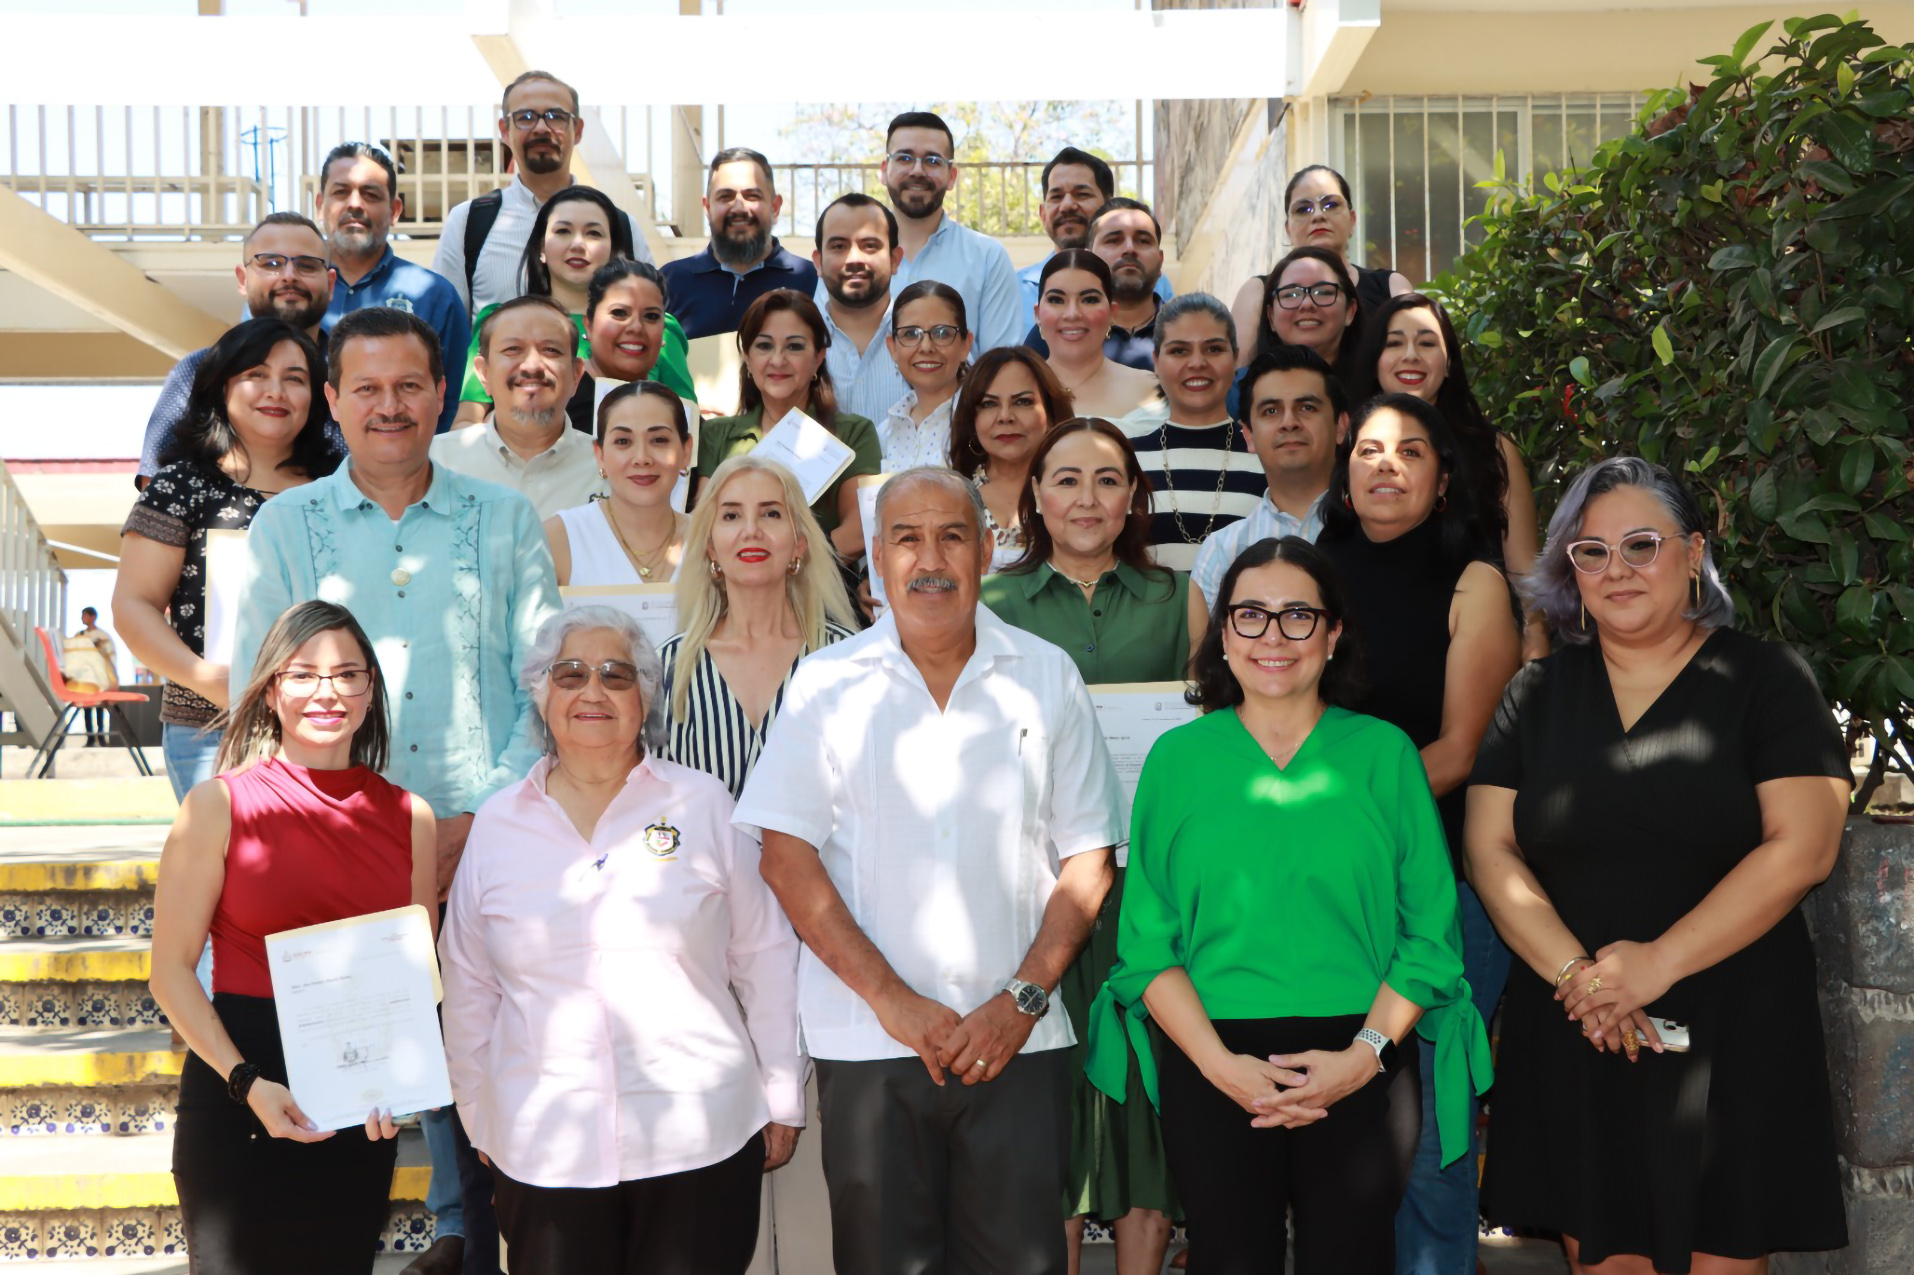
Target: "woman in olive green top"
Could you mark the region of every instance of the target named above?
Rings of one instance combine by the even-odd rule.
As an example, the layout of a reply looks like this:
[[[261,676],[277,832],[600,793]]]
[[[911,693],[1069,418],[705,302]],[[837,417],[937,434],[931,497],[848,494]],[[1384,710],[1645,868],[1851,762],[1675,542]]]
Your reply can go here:
[[[1160,1108],[1166,1149],[1205,1272],[1279,1270],[1283,1212],[1293,1212],[1297,1275],[1392,1275],[1394,1218],[1421,1124],[1417,1051],[1397,1048],[1414,1029],[1435,1044],[1437,1115],[1445,1161],[1467,1148],[1468,1094],[1489,1084],[1488,1041],[1462,975],[1455,883],[1439,818],[1418,753],[1400,729],[1337,706],[1360,678],[1333,576],[1320,551],[1294,536],[1248,548],[1223,577],[1219,607],[1194,658],[1192,699],[1207,715],[1165,734],[1151,751],[1138,785],[1129,853],[1132,874],[1119,925],[1118,963],[1092,1011],[1089,1077],[1105,1093],[1121,1095],[1130,1050],[1141,1052],[1144,1085]],[[1153,1064],[1144,1021],[1153,1018],[1169,1041]]]
[[[791,289],[777,289],[754,300],[741,318],[736,340],[744,363],[740,370],[740,414],[704,421],[699,436],[697,471],[701,486],[728,457],[747,453],[793,409],[804,411],[855,451],[855,459],[811,507],[841,560],[852,561],[865,551],[854,478],[882,472],[882,449],[874,424],[867,418],[839,410],[826,359],[829,336],[822,316],[811,299]]]
[[[1031,480],[1021,495],[1018,524],[1028,529],[1029,543],[1022,558],[982,583],[981,599],[998,617],[1064,649],[1089,684],[1183,680],[1194,636],[1188,575],[1154,566],[1149,557],[1150,488],[1127,438],[1106,419],[1078,417],[1059,424],[1046,435],[1031,461]],[[1125,869],[1119,866],[1091,939],[1063,976],[1060,990],[1078,1042],[1072,1093],[1072,1141],[1064,1209],[1068,1243],[1077,1252],[1086,1216],[1113,1223],[1120,1271],[1160,1270],[1174,1218],[1181,1216],[1154,1111],[1142,1096],[1141,1071],[1131,1059],[1122,1101],[1098,1092],[1081,1071],[1090,1004],[1114,964]]]

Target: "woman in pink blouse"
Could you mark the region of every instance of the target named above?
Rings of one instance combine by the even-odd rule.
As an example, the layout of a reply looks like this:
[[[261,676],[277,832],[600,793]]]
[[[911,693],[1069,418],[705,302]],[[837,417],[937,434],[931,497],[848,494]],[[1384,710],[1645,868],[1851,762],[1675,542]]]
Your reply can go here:
[[[573,1275],[581,1271],[743,1275],[755,1250],[762,1174],[789,1161],[802,1125],[808,1061],[799,1048],[795,1011],[798,939],[759,874],[757,846],[731,829],[732,798],[719,780],[653,754],[663,729],[659,659],[632,618],[609,607],[581,607],[554,616],[540,631],[521,673],[544,721],[549,752],[525,780],[493,796],[478,812],[454,886],[442,941],[445,1037],[454,1096],[473,1145],[491,1164],[500,1224],[515,1275]]]

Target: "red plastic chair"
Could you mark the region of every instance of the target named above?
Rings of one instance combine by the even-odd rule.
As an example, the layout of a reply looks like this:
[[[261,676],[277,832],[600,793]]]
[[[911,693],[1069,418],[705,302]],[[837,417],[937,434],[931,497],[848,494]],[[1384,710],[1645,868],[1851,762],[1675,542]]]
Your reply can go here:
[[[105,707],[116,722],[140,773],[150,777],[154,773],[136,742],[133,726],[119,705],[131,702],[145,702],[150,698],[146,693],[103,689],[96,692],[83,692],[72,690],[64,678],[53,640],[44,628],[36,626],[35,631],[45,651],[50,686],[56,698],[66,705],[59,721],[28,766],[28,778],[51,778],[55,757],[65,741],[71,723],[84,709]]]

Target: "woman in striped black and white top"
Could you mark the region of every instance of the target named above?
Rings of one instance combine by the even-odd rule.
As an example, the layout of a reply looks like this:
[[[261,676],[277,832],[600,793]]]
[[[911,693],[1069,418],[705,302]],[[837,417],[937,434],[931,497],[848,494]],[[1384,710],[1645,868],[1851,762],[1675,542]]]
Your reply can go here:
[[[1212,533],[1256,511],[1268,483],[1247,428],[1232,417],[1227,405],[1236,363],[1237,335],[1228,307],[1208,293],[1188,293],[1162,304],[1155,326],[1155,362],[1164,400],[1137,410],[1116,423],[1129,439],[1151,487],[1151,546],[1158,566],[1186,572],[1194,566],[1199,545]]]
[[[682,631],[659,649],[666,675],[667,737],[662,756],[716,776],[738,797],[781,704],[785,685],[800,658],[851,635],[857,623],[828,538],[812,513],[794,476],[778,463],[746,454],[727,459],[711,477],[691,519],[676,594]]]

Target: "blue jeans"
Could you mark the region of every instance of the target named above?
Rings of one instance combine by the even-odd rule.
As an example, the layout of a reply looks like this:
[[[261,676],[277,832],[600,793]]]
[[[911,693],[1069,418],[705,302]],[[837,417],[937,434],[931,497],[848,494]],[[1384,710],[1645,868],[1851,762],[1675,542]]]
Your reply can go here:
[[[1409,1182],[1395,1219],[1397,1275],[1475,1275],[1479,1220],[1476,1127],[1478,1105],[1471,1101],[1468,1153],[1443,1169],[1435,1114],[1433,1046],[1417,1037],[1422,1057],[1422,1127]],[[1473,1002],[1486,1024],[1492,1016],[1509,974],[1512,954],[1497,935],[1476,893],[1466,881],[1457,881],[1462,926],[1464,973],[1470,984]]]
[[[431,1172],[425,1205],[435,1216],[435,1239],[464,1235],[464,1213],[454,1134],[451,1122],[457,1118],[455,1108],[449,1105],[438,1110],[422,1113],[421,1120],[431,1162]]]
[[[214,777],[216,759],[222,736],[218,732],[168,723],[162,726],[162,753],[165,770],[176,799],[182,802],[191,788]],[[209,941],[202,951],[195,973],[210,999],[212,993],[212,955]]]

